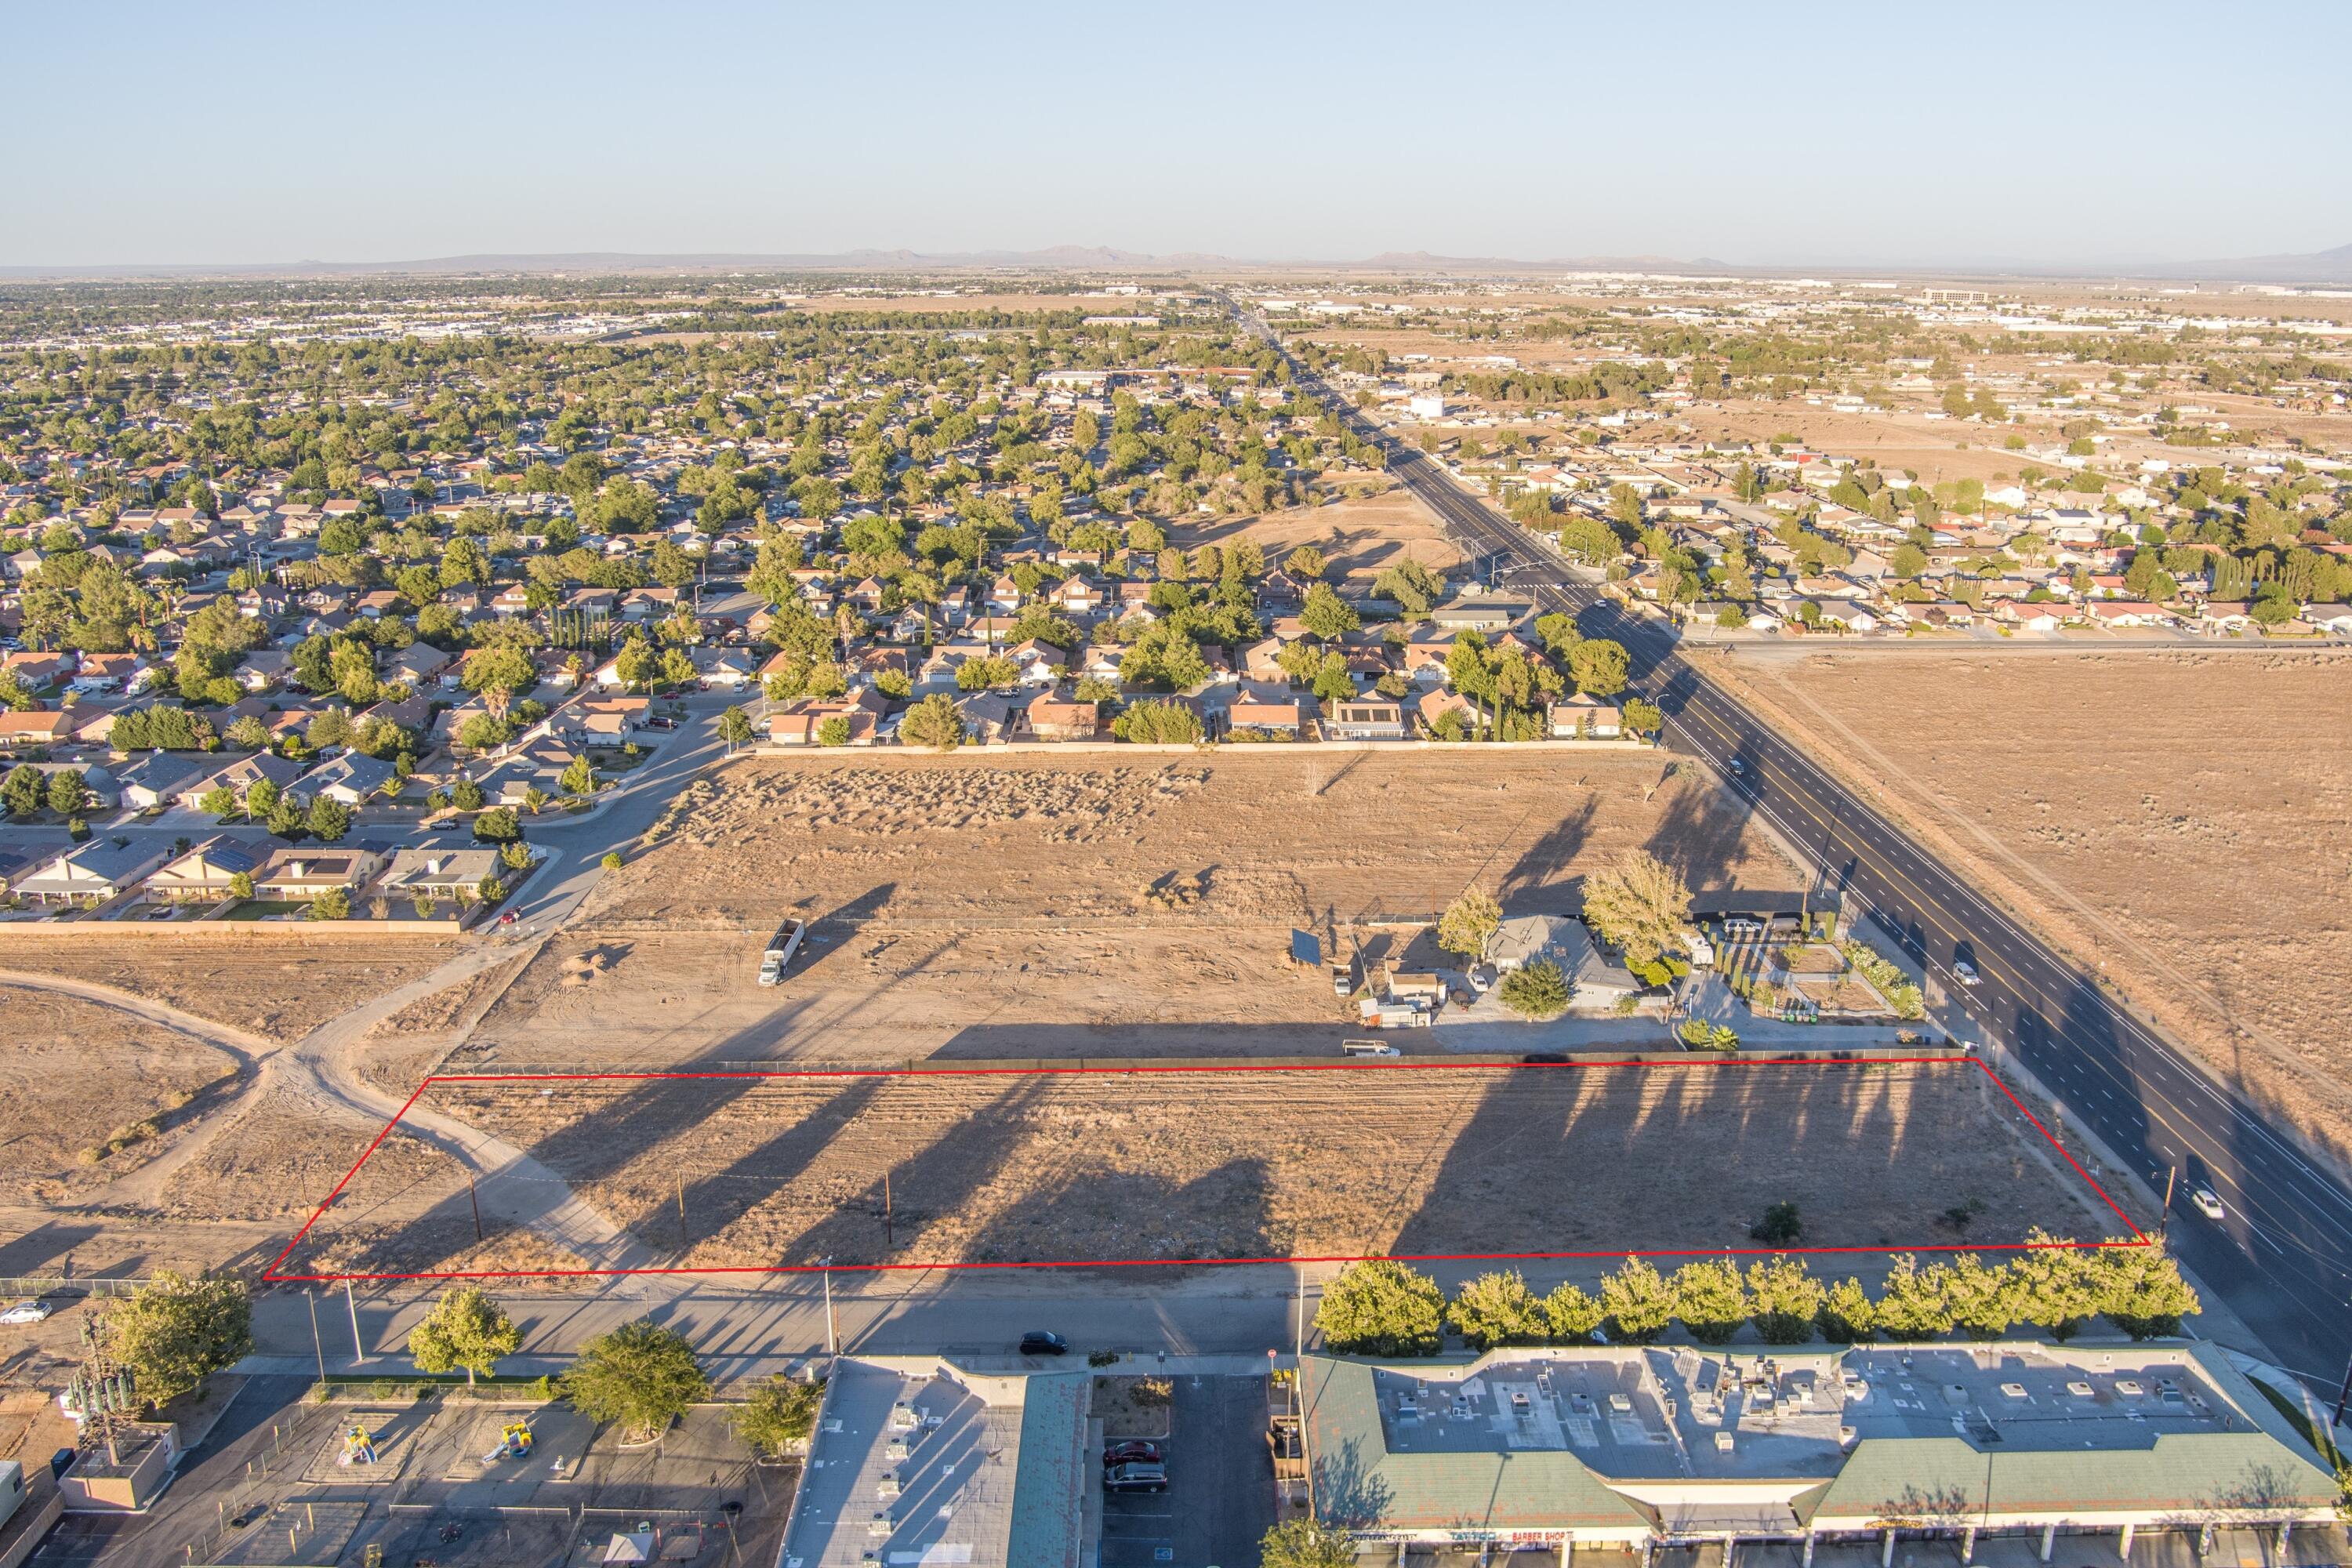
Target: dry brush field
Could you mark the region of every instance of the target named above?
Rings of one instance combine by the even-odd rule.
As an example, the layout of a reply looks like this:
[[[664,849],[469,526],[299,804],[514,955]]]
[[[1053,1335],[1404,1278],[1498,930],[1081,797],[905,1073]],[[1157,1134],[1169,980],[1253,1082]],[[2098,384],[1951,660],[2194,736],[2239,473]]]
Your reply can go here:
[[[1287,962],[1293,927],[1349,938],[1380,917],[1428,915],[1478,881],[1516,911],[1576,912],[1579,879],[1629,848],[1648,847],[1678,864],[1693,886],[1796,886],[1795,874],[1720,794],[1692,776],[1660,784],[1664,763],[1647,753],[1258,752],[1232,749],[1171,756],[844,754],[738,761],[672,837],[601,884],[574,931],[548,948],[481,1022],[500,1067],[586,1063],[644,1068],[782,1057],[881,1063],[927,1057],[1059,1058],[1292,1049],[1339,1036],[1345,1022],[1325,977]],[[755,987],[758,947],[788,913],[814,919],[810,942],[781,989]]]
[[[1791,734],[1885,791],[1885,800],[1975,878],[2119,985],[2221,1073],[2285,1109],[2316,1135],[2352,1150],[2352,995],[2342,980],[2352,962],[2352,655],[2152,654],[1979,657],[1828,656],[1769,666],[1732,661],[1731,677],[1787,719]]]
[[[1973,1063],[1926,1066],[1386,1068],[1224,1072],[940,1072],[722,1079],[434,1084],[425,1102],[527,1147],[590,1205],[677,1267],[723,1268],[813,1262],[944,1264],[1706,1249],[1751,1247],[1747,1230],[1771,1203],[1794,1201],[1806,1220],[1803,1246],[1882,1247],[2021,1242],[2034,1226],[2084,1238],[2123,1227]],[[377,1172],[372,1162],[304,1245],[337,1266],[373,1271],[437,1268],[473,1242],[463,1185],[421,1180],[413,1162]]]

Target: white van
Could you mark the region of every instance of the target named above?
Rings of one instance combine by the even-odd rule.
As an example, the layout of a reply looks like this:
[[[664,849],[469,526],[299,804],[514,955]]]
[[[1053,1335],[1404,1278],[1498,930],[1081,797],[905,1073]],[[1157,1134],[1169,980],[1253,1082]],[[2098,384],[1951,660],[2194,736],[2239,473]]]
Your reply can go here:
[[[1378,1040],[1356,1039],[1343,1042],[1342,1050],[1343,1055],[1354,1058],[1400,1057],[1402,1053],[1399,1047]]]

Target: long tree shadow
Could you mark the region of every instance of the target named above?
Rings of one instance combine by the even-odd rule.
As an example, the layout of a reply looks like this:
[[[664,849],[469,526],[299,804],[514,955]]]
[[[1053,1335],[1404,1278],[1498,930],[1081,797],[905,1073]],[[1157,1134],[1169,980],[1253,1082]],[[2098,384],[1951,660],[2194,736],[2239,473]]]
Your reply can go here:
[[[1577,912],[1581,910],[1581,878],[1568,878],[1564,873],[1587,841],[1597,809],[1597,796],[1588,794],[1583,801],[1572,808],[1528,847],[1500,879],[1500,900],[1508,913]]]
[[[2012,1130],[2003,1143],[1976,1068],[1961,1065],[1895,1070],[1865,1066],[1759,1068],[1696,1064],[1655,1068],[1528,1066],[1499,1072],[1453,1138],[1387,1251],[1407,1257],[1532,1252],[1620,1253],[1753,1247],[1748,1230],[1774,1203],[1794,1202],[1806,1221],[1801,1245],[1897,1248],[1968,1242],[1989,1245],[2021,1241],[2035,1223],[2082,1232],[2080,1200]],[[1938,1229],[1938,1214],[1962,1195],[1979,1201],[1965,1235]]]

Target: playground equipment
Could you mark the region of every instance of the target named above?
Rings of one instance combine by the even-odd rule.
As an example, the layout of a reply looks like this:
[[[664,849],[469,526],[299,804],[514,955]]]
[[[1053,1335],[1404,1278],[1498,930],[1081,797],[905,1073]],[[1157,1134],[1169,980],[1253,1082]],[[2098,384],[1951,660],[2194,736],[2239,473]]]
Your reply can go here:
[[[340,1467],[372,1465],[378,1460],[371,1432],[362,1425],[354,1421],[344,1433],[344,1449],[336,1461]]]
[[[518,1458],[529,1457],[534,1449],[535,1436],[530,1426],[522,1421],[503,1426],[500,1445],[481,1458],[484,1464],[492,1464],[509,1458]]]

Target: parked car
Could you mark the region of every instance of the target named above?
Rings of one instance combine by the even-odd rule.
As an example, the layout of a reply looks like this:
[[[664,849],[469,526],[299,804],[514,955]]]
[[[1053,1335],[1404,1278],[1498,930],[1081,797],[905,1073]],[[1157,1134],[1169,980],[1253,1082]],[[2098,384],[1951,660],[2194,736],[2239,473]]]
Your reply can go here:
[[[0,1324],[19,1325],[37,1323],[46,1320],[51,1313],[51,1309],[46,1302],[29,1299],[14,1303],[0,1312]]]
[[[1025,1355],[1062,1355],[1068,1352],[1069,1344],[1062,1335],[1047,1331],[1031,1331],[1024,1333],[1019,1343],[1019,1353]]]
[[[1139,1464],[1160,1465],[1163,1463],[1163,1456],[1158,1444],[1152,1441],[1137,1439],[1122,1441],[1107,1446],[1103,1455],[1103,1463],[1106,1469],[1117,1468],[1122,1466]]]
[[[2218,1221],[2225,1217],[2226,1213],[2223,1204],[2209,1186],[2200,1185],[2192,1190],[2189,1200],[2199,1212],[2208,1218]]]
[[[1167,1476],[1164,1465],[1138,1463],[1120,1466],[1107,1471],[1103,1486],[1107,1492],[1161,1493],[1167,1490]]]

